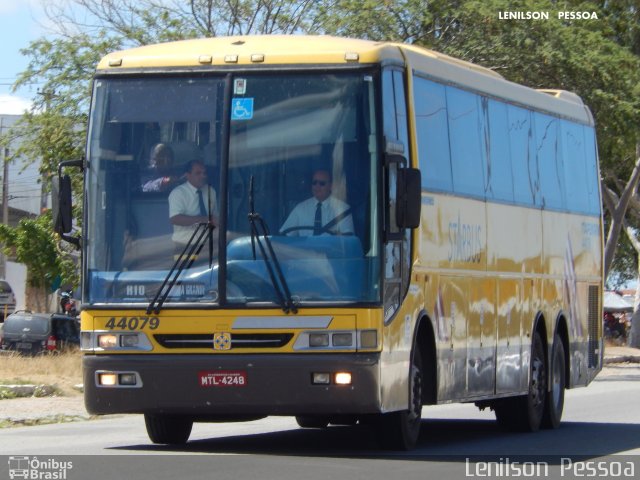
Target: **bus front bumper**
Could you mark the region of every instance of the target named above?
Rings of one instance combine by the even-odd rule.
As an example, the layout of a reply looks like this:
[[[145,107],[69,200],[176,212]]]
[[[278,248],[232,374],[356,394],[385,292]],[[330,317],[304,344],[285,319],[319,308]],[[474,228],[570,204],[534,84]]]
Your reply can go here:
[[[83,361],[85,400],[87,411],[92,414],[135,413],[175,414],[202,417],[256,415],[294,415],[325,414],[346,415],[376,413],[381,412],[380,357],[377,353],[332,354],[230,355],[85,355]],[[351,384],[336,384],[336,373],[351,373]],[[315,384],[313,378],[323,380],[330,379],[328,384]],[[115,379],[115,385],[100,384],[110,379]]]

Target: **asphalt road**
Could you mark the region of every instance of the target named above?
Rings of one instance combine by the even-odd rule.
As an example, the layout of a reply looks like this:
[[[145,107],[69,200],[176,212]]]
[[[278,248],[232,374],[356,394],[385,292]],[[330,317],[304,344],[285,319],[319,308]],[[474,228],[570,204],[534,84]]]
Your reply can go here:
[[[16,467],[17,457],[28,457],[39,470],[49,472],[70,461],[72,466],[64,471],[64,479],[214,479],[277,479],[281,480],[316,479],[450,479],[516,476],[534,472],[534,478],[584,478],[588,476],[627,477],[640,475],[640,365],[613,365],[606,368],[590,387],[567,392],[563,422],[558,430],[526,434],[506,433],[498,429],[492,411],[481,412],[471,405],[448,405],[424,408],[422,434],[417,448],[411,452],[387,452],[380,450],[367,430],[347,427],[331,427],[325,430],[301,430],[293,419],[275,417],[253,422],[233,424],[196,424],[188,444],[180,448],[153,445],[148,441],[142,416],[120,416],[91,421],[0,430],[0,457],[0,479],[7,478],[11,466]],[[588,468],[600,469],[592,475]]]

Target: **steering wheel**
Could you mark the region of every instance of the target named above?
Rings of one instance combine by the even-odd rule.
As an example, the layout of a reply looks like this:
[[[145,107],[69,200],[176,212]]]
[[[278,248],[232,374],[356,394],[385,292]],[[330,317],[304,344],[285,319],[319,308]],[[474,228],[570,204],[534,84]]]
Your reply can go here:
[[[349,207],[324,225],[325,226],[321,227],[320,234],[327,233],[331,235],[338,236],[336,235],[351,236],[355,234],[353,232],[349,233],[342,233],[338,231],[332,231],[331,229],[348,216],[351,215],[352,209],[353,208]],[[294,226],[280,232],[280,234],[285,235],[294,231],[305,230],[315,230],[315,226]]]
[[[292,232],[296,231],[305,230],[310,230],[312,231],[316,228],[313,226],[294,226],[296,227],[291,227],[286,229],[286,230],[280,232],[281,235],[285,235],[285,236]],[[331,235],[339,235],[339,232],[333,231],[330,230],[324,227],[322,227],[319,234],[328,233]]]

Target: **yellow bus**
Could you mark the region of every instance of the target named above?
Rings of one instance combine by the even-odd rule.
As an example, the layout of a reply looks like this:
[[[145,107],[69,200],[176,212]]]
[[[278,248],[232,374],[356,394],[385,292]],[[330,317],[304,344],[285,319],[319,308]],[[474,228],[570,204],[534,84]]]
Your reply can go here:
[[[387,448],[411,449],[418,439],[423,406],[463,401],[494,410],[500,424],[525,431],[558,427],[562,414],[565,389],[588,385],[602,367],[602,227],[597,154],[592,114],[576,95],[563,91],[538,91],[509,82],[487,69],[415,46],[320,36],[250,36],[191,40],[143,47],[108,54],[98,65],[94,80],[86,161],[65,163],[84,167],[83,276],[81,325],[86,407],[91,414],[144,413],[149,438],[156,443],[185,443],[195,422],[240,421],[272,415],[295,416],[301,427],[323,428],[333,424],[361,424],[373,429]],[[71,231],[68,176],[63,175],[58,231]]]

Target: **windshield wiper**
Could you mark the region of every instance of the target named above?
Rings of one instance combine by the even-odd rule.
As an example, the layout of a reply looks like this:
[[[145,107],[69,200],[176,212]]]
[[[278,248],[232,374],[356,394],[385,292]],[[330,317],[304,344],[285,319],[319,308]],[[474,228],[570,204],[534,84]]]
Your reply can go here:
[[[254,204],[254,176],[250,176],[249,198],[250,210],[248,217],[251,228],[251,237],[253,260],[257,260],[255,245],[257,244],[267,268],[268,274],[277,296],[282,309],[286,313],[297,313],[297,308],[293,301],[288,285],[269,236],[268,228],[262,217],[255,211]]]
[[[205,243],[207,237],[209,238],[210,250],[210,264],[212,256],[211,252],[212,248],[212,232],[215,227],[210,223],[198,223],[189,240],[169,271],[153,299],[148,306],[146,311],[147,315],[153,313],[158,314],[173,287],[182,273],[186,268],[190,268],[194,261],[200,253]]]

